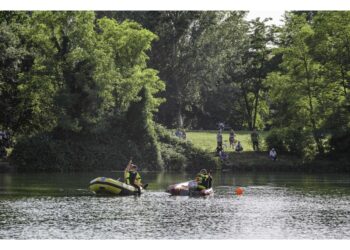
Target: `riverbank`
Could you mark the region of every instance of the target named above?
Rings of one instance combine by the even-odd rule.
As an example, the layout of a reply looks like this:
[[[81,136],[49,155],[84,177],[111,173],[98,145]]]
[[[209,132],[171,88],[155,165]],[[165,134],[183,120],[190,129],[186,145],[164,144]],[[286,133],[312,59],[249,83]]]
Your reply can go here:
[[[235,131],[236,135],[235,140],[240,141],[244,149],[244,151],[240,153],[234,151],[229,145],[229,131],[223,131],[223,145],[224,150],[228,155],[228,159],[224,161],[221,161],[221,171],[261,171],[267,172],[272,171],[315,172],[350,172],[350,165],[348,161],[344,160],[316,159],[312,161],[306,161],[297,156],[288,154],[282,154],[278,153],[278,158],[276,161],[272,161],[268,156],[269,152],[265,143],[265,139],[268,133],[264,132],[259,132],[260,140],[260,151],[258,152],[253,151],[253,149],[250,137],[250,131]],[[215,155],[216,143],[216,137],[217,131],[189,131],[187,134],[187,140],[191,141],[195,146],[207,151],[208,154]]]
[[[350,172],[350,163],[346,160],[342,160],[318,159],[307,162],[294,155],[278,153],[278,160],[272,161],[268,156],[268,151],[265,145],[265,139],[268,132],[261,132],[260,137],[261,141],[260,146],[261,151],[257,152],[253,151],[250,139],[250,131],[236,131],[236,140],[241,142],[244,151],[240,153],[235,152],[229,145],[228,140],[229,132],[225,130],[223,134],[224,148],[228,155],[228,159],[224,161],[219,160],[215,155],[216,141],[216,135],[217,131],[188,131],[186,140],[177,140],[177,142],[162,144],[163,155],[168,156],[169,167],[165,169],[166,171],[189,172],[194,172],[198,171],[202,168],[207,168],[214,171],[225,172],[232,171],[279,172],[334,173]],[[15,166],[11,166],[7,161],[0,160],[0,172],[16,172]],[[179,148],[180,144],[187,144],[184,142],[190,142],[190,146],[198,149],[187,152],[189,146],[184,147],[174,156],[169,148]],[[105,166],[104,168],[88,169],[84,169],[84,171],[113,170],[124,170],[121,168],[111,167]],[[181,158],[185,153],[189,154],[187,158],[192,160],[188,162]],[[200,149],[202,157],[198,158],[198,154],[192,154]],[[185,168],[181,168],[183,161],[189,165]],[[53,172],[42,169],[40,172]],[[66,170],[65,172],[70,172],[75,170]],[[139,160],[141,167],[143,164]],[[38,172],[34,170],[27,171]],[[147,170],[143,168],[142,171]]]

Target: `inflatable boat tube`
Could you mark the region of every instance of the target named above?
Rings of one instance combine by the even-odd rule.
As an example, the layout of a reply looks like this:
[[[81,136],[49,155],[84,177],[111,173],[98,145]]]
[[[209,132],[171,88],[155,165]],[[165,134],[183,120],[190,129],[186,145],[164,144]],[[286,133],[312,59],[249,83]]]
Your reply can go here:
[[[138,189],[133,186],[129,185],[118,180],[115,180],[111,178],[101,177],[97,177],[90,182],[89,186],[89,190],[93,192],[97,195],[119,195],[121,196],[138,194]],[[141,193],[143,191],[142,187],[141,189]]]
[[[167,188],[166,192],[169,193],[174,196],[207,196],[213,194],[213,190],[212,188],[201,190],[202,191],[197,190],[197,184],[196,182],[192,180],[193,181],[189,181],[181,183],[171,185]]]

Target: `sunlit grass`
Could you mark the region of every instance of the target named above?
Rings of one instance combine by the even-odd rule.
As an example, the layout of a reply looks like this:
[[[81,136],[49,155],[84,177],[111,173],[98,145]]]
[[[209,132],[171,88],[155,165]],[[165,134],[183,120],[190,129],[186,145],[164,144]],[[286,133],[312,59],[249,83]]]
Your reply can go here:
[[[214,152],[216,148],[216,143],[217,145],[216,139],[217,131],[190,131],[186,133],[187,135],[187,140],[191,141],[195,146],[211,152]],[[250,134],[251,134],[251,131],[235,131],[236,136],[234,140],[240,141],[245,151],[253,151]],[[228,146],[223,148],[227,151],[232,151],[234,150],[229,148],[229,131],[223,131],[223,145]],[[261,150],[266,150],[264,147],[264,143],[267,132],[259,132],[260,140],[260,144]]]

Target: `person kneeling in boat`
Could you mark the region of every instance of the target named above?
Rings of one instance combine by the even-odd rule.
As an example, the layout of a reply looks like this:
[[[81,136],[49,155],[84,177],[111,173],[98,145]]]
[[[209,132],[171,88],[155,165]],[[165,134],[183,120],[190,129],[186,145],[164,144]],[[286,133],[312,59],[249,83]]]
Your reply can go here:
[[[197,185],[197,190],[200,191],[211,188],[212,186],[212,177],[210,173],[208,173],[206,169],[202,169],[197,175],[195,181],[196,179]]]
[[[131,162],[133,161],[131,160],[130,160],[124,172],[124,180],[126,184],[133,186],[136,188],[137,188],[139,194],[141,194],[141,187],[143,186],[141,182],[141,177],[137,170],[137,166]],[[145,187],[143,188],[146,188],[146,184]]]

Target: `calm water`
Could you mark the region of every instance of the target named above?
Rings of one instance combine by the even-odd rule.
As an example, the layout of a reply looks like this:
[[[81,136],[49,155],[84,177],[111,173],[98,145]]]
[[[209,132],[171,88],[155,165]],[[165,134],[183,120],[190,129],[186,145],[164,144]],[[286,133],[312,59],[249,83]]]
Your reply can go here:
[[[114,172],[100,173],[53,174],[0,174],[0,239],[350,239],[350,175],[265,174],[248,173],[244,174],[218,173],[214,174],[214,196],[204,198],[172,197],[163,191],[170,184],[191,179],[191,174],[151,173],[143,174],[144,183],[149,183],[149,190],[140,197],[94,197],[87,189],[88,182],[96,176],[116,177],[123,174]],[[245,194],[239,197],[234,194],[234,188],[237,184],[244,188]]]

